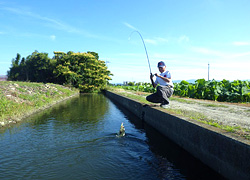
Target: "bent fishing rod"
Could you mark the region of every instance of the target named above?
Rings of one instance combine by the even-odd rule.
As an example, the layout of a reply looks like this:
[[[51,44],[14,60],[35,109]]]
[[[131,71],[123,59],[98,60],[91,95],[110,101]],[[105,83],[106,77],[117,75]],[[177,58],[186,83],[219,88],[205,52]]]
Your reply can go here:
[[[146,54],[148,62],[150,73],[150,75],[152,75],[150,63],[147,51],[146,46],[144,42],[143,38],[139,31],[136,30],[134,31],[130,34],[129,40],[130,38],[134,32],[138,33],[140,36],[143,43]]]

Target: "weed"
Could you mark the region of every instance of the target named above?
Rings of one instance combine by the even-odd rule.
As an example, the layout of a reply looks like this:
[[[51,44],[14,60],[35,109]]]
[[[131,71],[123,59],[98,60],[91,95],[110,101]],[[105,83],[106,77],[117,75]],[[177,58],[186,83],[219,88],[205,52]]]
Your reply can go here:
[[[228,108],[228,106],[224,105],[210,104],[201,104],[202,106],[209,107],[219,107]]]
[[[171,100],[181,102],[181,103],[194,104],[194,102],[184,99],[173,97],[171,97]]]
[[[33,111],[38,108],[43,107],[60,99],[74,94],[79,91],[76,89],[72,89],[66,88],[62,86],[52,84],[46,85],[42,83],[15,82],[10,81],[0,82],[0,122],[3,122],[20,117],[24,114],[28,114],[28,113]]]

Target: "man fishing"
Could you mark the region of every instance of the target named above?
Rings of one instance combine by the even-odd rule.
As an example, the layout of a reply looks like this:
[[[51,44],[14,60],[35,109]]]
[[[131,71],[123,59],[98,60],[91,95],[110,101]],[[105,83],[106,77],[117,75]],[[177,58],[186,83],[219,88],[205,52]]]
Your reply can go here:
[[[157,86],[157,90],[156,93],[154,93],[146,97],[146,100],[155,103],[161,103],[161,105],[160,106],[164,108],[169,108],[169,96],[170,98],[174,91],[173,86],[174,88],[174,86],[172,81],[170,72],[167,69],[166,71],[166,66],[164,62],[163,61],[159,61],[161,62],[158,62],[158,68],[160,72],[159,76],[157,73],[155,75],[157,80],[153,81],[153,76],[154,76],[151,72],[150,77],[150,79],[152,84],[154,88]]]

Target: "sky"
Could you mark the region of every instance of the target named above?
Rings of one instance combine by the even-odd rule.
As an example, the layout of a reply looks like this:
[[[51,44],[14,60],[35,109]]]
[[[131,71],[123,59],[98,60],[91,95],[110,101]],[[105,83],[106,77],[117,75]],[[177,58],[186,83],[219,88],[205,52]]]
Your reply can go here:
[[[171,72],[173,81],[180,80],[199,79],[203,78],[207,80],[209,71],[209,79],[222,80],[243,80],[250,79],[250,17],[250,0],[175,0],[114,0],[45,0],[41,1],[35,0],[0,0],[0,75],[5,75],[11,66],[11,62],[18,52],[22,57],[26,57],[35,51],[48,53],[50,58],[54,57],[53,51],[74,52],[82,52],[93,51],[98,53],[101,60],[104,60],[113,75],[110,83],[123,83],[124,81],[149,82],[150,71],[154,73],[159,73],[157,66],[158,61],[165,61],[167,69]],[[148,59],[142,42],[144,41],[148,55]]]

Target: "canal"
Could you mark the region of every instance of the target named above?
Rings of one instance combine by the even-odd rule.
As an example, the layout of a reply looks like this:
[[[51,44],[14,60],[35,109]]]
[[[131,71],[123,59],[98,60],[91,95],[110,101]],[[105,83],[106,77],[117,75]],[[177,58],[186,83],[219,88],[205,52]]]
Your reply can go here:
[[[101,94],[84,94],[66,101],[44,111],[31,116],[21,123],[16,124],[11,127],[0,129],[0,179],[60,179],[80,179],[97,180],[101,179],[114,180],[134,180],[191,179],[223,179],[223,178],[196,159],[137,118],[127,111],[118,106]],[[123,137],[116,136],[123,121],[127,134]]]

